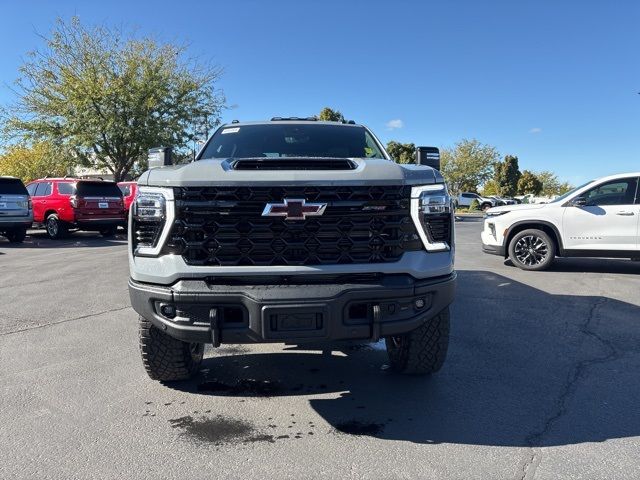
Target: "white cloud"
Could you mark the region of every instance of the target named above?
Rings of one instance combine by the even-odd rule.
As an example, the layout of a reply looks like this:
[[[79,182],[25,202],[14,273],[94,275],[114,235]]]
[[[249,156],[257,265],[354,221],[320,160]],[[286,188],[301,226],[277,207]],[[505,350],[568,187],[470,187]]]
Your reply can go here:
[[[403,121],[400,119],[394,119],[389,121],[385,124],[388,130],[393,130],[402,128],[404,125]]]
[[[542,132],[542,128],[536,127],[535,128],[531,128],[529,131],[529,133],[534,134],[540,133]]]

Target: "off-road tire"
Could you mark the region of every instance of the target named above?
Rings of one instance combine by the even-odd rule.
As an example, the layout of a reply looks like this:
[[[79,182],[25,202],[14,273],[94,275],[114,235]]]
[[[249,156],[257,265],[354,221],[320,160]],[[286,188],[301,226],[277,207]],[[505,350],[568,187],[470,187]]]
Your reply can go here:
[[[10,243],[22,243],[24,240],[26,236],[27,229],[25,228],[21,228],[23,229],[18,229],[10,231],[6,233],[6,236]]]
[[[519,268],[529,271],[540,271],[548,269],[554,261],[556,253],[555,241],[544,231],[536,229],[528,229],[517,233],[509,242],[508,251],[509,257],[512,263]],[[528,264],[522,260],[522,254],[517,253],[518,243],[527,238],[536,239],[544,243],[546,250],[546,254],[544,259],[532,264]]]
[[[66,224],[60,220],[57,214],[50,214],[46,219],[45,223],[45,227],[47,234],[50,238],[55,240],[63,238],[67,236],[68,232],[68,228]]]
[[[169,382],[189,379],[196,373],[202,361],[204,350],[204,344],[183,342],[167,335],[145,318],[139,316],[139,342],[143,365],[150,378],[154,380]]]
[[[397,372],[416,375],[425,375],[437,372],[442,366],[445,360],[448,348],[450,323],[450,313],[448,307],[416,329],[405,334],[385,338],[386,346],[391,368]]]

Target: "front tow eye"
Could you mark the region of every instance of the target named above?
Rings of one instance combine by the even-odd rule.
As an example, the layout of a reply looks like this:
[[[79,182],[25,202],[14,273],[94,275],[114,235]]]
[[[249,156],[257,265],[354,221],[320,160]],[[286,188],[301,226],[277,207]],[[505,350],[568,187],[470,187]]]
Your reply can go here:
[[[211,329],[211,335],[212,339],[213,347],[219,347],[221,344],[221,335],[219,321],[219,317],[217,308],[212,308],[209,313],[209,317]]]
[[[373,304],[373,311],[372,334],[372,338],[374,342],[378,342],[380,338],[380,323],[382,319],[381,309],[379,304]]]

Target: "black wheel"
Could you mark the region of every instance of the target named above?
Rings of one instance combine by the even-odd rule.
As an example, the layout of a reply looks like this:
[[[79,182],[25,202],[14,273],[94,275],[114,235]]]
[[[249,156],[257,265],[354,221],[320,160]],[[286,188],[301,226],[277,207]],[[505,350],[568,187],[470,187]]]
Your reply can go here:
[[[139,342],[143,365],[150,378],[154,380],[165,381],[173,381],[190,379],[197,371],[203,359],[204,349],[204,343],[189,343],[178,340],[164,333],[145,318],[139,316]]]
[[[10,243],[22,243],[24,240],[26,236],[27,229],[26,228],[22,228],[22,229],[13,230],[9,232],[6,233],[6,236]]]
[[[100,230],[101,235],[105,237],[112,237],[116,235],[117,231],[117,226],[110,226],[112,227],[107,227]]]
[[[481,209],[483,212],[489,209],[490,208],[492,208],[492,205],[489,203],[484,203],[481,205]]]
[[[450,315],[448,307],[435,317],[414,330],[405,334],[385,338],[386,346],[391,368],[397,372],[420,375],[431,374],[439,371],[445,360],[448,348],[449,339]]]
[[[535,229],[529,229],[518,233],[512,238],[509,244],[509,257],[514,264],[523,270],[538,271],[547,269],[554,260],[556,252],[555,244],[548,234],[543,231]]]
[[[63,238],[67,235],[68,231],[67,227],[59,218],[56,214],[50,214],[47,218],[45,224],[46,231],[49,238],[54,239],[58,239]]]

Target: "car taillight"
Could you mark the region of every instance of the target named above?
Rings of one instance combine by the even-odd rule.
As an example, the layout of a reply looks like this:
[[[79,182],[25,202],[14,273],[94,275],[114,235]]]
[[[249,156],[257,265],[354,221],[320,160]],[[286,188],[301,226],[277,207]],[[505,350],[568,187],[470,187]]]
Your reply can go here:
[[[70,199],[70,203],[73,208],[78,208],[78,204],[79,204],[78,200],[76,196],[71,196]]]

